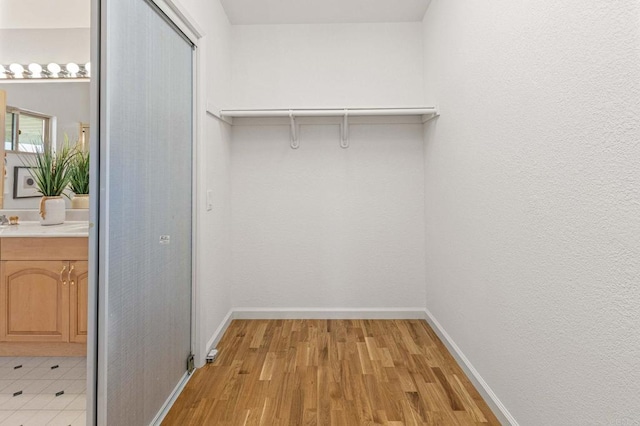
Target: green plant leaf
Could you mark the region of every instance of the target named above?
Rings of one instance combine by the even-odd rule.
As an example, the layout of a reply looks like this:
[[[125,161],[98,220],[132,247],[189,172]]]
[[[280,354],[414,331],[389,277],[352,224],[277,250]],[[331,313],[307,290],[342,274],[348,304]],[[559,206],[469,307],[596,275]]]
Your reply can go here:
[[[30,173],[34,179],[39,192],[44,196],[61,196],[69,184],[71,178],[70,167],[77,153],[74,149],[70,148],[68,142],[68,138],[65,137],[65,142],[62,147],[55,152],[51,150],[46,150],[28,157],[19,157],[24,165],[31,168]]]
[[[77,151],[71,160],[69,172],[70,172],[70,189],[76,194],[88,194],[89,192],[90,159],[89,152]]]

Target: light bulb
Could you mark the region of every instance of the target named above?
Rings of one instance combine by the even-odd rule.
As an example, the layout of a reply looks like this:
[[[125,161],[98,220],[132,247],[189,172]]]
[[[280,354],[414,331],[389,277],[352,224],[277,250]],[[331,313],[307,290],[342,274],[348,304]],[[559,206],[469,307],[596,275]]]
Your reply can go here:
[[[42,72],[42,66],[36,63],[32,63],[28,65],[29,72],[30,71],[35,74],[38,74]]]
[[[32,77],[37,78],[41,78],[42,66],[36,63],[32,63],[28,65],[28,68],[31,73],[32,73]]]
[[[51,73],[53,78],[57,77],[61,70],[61,68],[58,64],[54,63],[51,63],[47,65],[47,70]]]
[[[15,78],[21,78],[23,77],[24,67],[21,65],[16,63],[12,63],[9,67],[10,71],[13,73]]]
[[[90,76],[91,72],[91,66],[90,62],[87,62],[85,65],[86,75],[89,76]]]
[[[79,68],[78,64],[74,63],[68,63],[66,66],[67,71],[73,76],[74,76],[78,73],[79,69]]]

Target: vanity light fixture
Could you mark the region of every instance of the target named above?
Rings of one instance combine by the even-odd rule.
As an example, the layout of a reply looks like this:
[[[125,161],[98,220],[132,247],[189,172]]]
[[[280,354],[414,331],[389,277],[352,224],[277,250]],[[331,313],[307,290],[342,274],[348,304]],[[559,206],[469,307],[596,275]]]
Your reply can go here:
[[[0,80],[29,79],[50,79],[54,78],[58,79],[87,79],[90,75],[90,62],[83,65],[73,62],[66,64],[51,63],[44,65],[36,63],[31,63],[24,65],[17,63],[13,63],[9,65],[0,65]]]

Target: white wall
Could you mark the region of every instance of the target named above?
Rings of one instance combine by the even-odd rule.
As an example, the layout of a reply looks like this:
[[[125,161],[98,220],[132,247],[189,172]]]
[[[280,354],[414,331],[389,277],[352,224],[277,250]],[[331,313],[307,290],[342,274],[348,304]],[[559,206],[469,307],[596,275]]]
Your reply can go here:
[[[423,83],[421,29],[420,23],[399,23],[395,24],[329,24],[307,25],[233,25],[232,30],[232,90],[232,105],[225,106],[238,108],[279,107],[407,106],[420,105],[423,99],[421,90]]]
[[[0,0],[0,28],[90,28],[90,16],[91,2],[87,0]]]
[[[424,299],[422,125],[418,124],[383,124],[351,125],[350,149],[341,150],[339,120],[301,121],[300,149],[291,150],[288,124],[274,119],[255,126],[256,120],[235,120],[232,131],[233,307],[238,308],[294,308],[413,308],[422,306]],[[239,108],[379,106],[421,106],[423,98],[421,23],[396,24],[237,25],[232,26],[232,104],[226,106]]]
[[[542,0],[534,2],[433,0],[424,20],[427,100],[438,100],[443,115],[426,130],[425,182],[426,194],[427,306],[521,425],[637,424],[640,420],[640,201],[640,24],[640,5],[637,1],[599,2]]]
[[[233,127],[232,162],[233,303],[236,308],[266,309],[271,308],[305,309],[310,308],[411,308],[423,306],[424,297],[424,201],[422,124],[383,124],[351,125],[350,130],[350,148],[340,149],[340,124],[303,124],[300,128],[300,149],[290,149],[289,125],[242,125],[239,119]]]
[[[65,64],[71,62],[82,64],[90,61],[90,28],[67,28],[65,29],[0,29],[0,64],[7,65],[15,62],[24,65],[35,62],[41,64],[47,64],[51,62]]]
[[[63,82],[49,83],[29,82],[27,83],[0,83],[0,90],[4,90],[7,94],[7,105],[42,113],[56,117],[56,135],[58,146],[64,141],[64,134],[68,135],[72,144],[78,139],[80,123],[88,123],[90,119],[89,103],[90,91],[88,82]],[[38,208],[39,199],[35,198],[19,199],[13,199],[13,186],[14,166],[23,166],[22,161],[14,154],[8,153],[7,158],[5,184],[4,209],[33,209]],[[66,199],[68,207],[71,203]]]
[[[230,190],[230,127],[203,111],[201,117],[203,136],[202,150],[197,153],[199,183],[198,188],[200,221],[198,230],[199,240],[197,251],[197,327],[199,327],[196,358],[198,365],[204,363],[204,357],[225,317],[231,309],[231,293]],[[217,1],[200,0],[183,0],[183,4],[187,11],[202,28],[205,34],[201,47],[205,70],[202,79],[201,93],[204,97],[203,103],[224,104],[228,102],[230,81],[230,25],[223,9]],[[209,188],[213,194],[213,210],[206,211],[206,192]]]

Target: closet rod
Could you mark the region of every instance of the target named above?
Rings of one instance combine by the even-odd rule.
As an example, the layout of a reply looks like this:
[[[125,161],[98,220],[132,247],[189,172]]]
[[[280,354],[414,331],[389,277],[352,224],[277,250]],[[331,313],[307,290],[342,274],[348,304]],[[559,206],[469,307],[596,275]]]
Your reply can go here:
[[[338,116],[344,116],[348,114],[350,116],[396,116],[437,114],[437,109],[434,107],[424,107],[420,108],[373,108],[369,109],[361,108],[327,109],[273,109],[251,110],[221,110],[219,115],[229,117],[292,117],[315,117]]]

